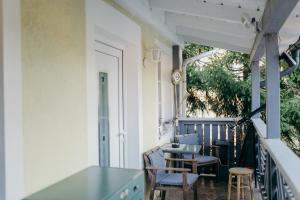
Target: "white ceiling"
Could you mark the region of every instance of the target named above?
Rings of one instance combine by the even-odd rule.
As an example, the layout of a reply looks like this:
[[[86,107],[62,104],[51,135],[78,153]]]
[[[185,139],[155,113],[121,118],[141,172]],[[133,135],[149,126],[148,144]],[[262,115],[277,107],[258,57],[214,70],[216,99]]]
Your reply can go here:
[[[182,0],[148,0],[148,6],[151,11],[153,16],[167,26],[167,28],[176,33],[178,37],[187,42],[194,42],[214,47],[217,47],[240,52],[250,53],[256,34],[252,28],[246,28],[241,21],[242,16],[248,16],[250,19],[254,17],[257,21],[261,20],[266,2],[266,0]],[[283,50],[296,41],[300,34],[300,2],[298,4],[286,22],[281,30],[279,39],[280,43],[280,49]],[[147,0],[143,0],[143,2],[147,2]]]

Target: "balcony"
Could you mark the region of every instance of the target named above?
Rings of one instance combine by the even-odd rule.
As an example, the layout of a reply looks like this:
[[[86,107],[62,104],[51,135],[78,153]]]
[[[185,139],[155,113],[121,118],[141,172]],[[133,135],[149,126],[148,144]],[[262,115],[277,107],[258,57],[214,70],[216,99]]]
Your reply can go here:
[[[199,170],[200,177],[197,183],[199,199],[226,199],[228,169],[239,165],[245,136],[252,134],[254,143],[252,155],[255,159],[255,194],[257,198],[272,200],[300,199],[300,159],[281,141],[280,120],[280,79],[298,68],[299,59],[294,57],[294,52],[285,52],[299,39],[300,27],[300,0],[283,1],[279,0],[88,0],[41,1],[31,0],[0,0],[0,111],[0,200],[19,200],[48,188],[46,195],[50,194],[63,200],[69,195],[71,200],[81,195],[80,200],[93,200],[112,195],[116,198],[127,198],[135,199],[144,197],[144,176],[143,153],[157,146],[173,142],[176,135],[196,134],[200,135],[202,143],[218,145],[221,149],[220,154],[221,163],[219,180],[202,176],[213,169],[208,168]],[[251,128],[240,125],[235,127],[235,118],[185,118],[186,70],[187,63],[196,61],[200,55],[183,61],[182,51],[186,42],[199,44],[249,54],[251,73],[251,111],[255,110],[261,106],[261,87],[265,87],[266,97],[266,122],[262,121],[259,115],[253,116],[249,122]],[[281,58],[288,59],[288,66],[285,71],[280,71],[279,63]],[[178,192],[167,193],[167,199],[182,199]],[[262,59],[266,64],[266,77],[260,75]],[[92,176],[89,172],[77,173],[94,165]],[[94,197],[100,193],[99,186],[104,188],[102,196]],[[122,181],[118,181],[118,173],[123,175]],[[141,185],[134,185],[131,180],[135,180]],[[116,186],[114,190],[103,186]],[[205,153],[211,154],[210,150],[204,148]],[[97,174],[98,179],[94,179],[93,174]]]

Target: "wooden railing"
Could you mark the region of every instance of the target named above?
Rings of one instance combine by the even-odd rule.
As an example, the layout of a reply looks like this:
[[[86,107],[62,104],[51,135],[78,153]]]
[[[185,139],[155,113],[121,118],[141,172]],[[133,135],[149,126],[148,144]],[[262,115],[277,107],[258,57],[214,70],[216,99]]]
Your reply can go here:
[[[265,122],[258,118],[254,118],[252,121],[254,128],[256,145],[256,159],[257,167],[256,171],[257,179],[257,183],[262,195],[263,199],[270,200],[285,200],[289,199],[294,200],[300,200],[300,158],[283,142],[279,139],[267,139],[267,128]],[[228,145],[227,151],[221,156],[223,171],[227,171],[229,167],[236,166],[239,158],[242,144],[242,140],[245,134],[243,125],[232,128],[235,119],[231,118],[199,118],[195,119],[187,118],[180,118],[178,125],[178,134],[199,134],[202,139],[201,141],[202,145],[213,144],[219,141],[227,141]]]
[[[221,145],[220,154],[221,166],[220,173],[224,180],[227,178],[228,168],[232,167],[237,165],[238,160],[241,150],[241,141],[244,135],[243,126],[234,126],[235,122],[235,118],[195,118],[197,119],[189,118],[180,118],[178,121],[178,131],[177,131],[179,135],[188,134],[199,134],[201,144],[205,146],[210,145]]]
[[[267,139],[267,128],[265,123],[259,118],[252,119],[252,120],[256,133],[256,151],[257,167],[256,172],[258,177],[257,181],[262,194],[263,198],[269,200],[300,199],[300,158],[279,139]]]

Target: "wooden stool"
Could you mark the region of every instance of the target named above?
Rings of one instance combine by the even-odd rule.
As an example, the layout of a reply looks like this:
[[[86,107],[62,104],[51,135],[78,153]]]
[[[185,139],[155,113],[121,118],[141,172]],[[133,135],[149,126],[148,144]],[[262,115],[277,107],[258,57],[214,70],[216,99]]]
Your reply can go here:
[[[252,169],[237,167],[235,168],[230,168],[229,170],[229,174],[228,193],[228,200],[232,199],[231,198],[231,187],[233,187],[237,189],[237,200],[240,200],[240,195],[242,191],[242,199],[245,199],[244,188],[249,188],[251,196],[251,200],[254,200],[254,195],[252,185],[252,179],[253,171]],[[233,184],[232,179],[233,177],[237,177],[237,182]],[[243,179],[246,178],[246,181]]]

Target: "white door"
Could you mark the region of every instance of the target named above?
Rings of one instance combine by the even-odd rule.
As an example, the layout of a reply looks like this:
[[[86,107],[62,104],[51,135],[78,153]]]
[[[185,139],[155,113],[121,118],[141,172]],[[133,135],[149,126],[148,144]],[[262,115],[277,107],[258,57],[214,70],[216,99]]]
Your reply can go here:
[[[115,167],[125,167],[124,153],[125,143],[124,118],[123,111],[124,113],[123,94],[123,54],[122,50],[113,47],[97,41],[95,48],[97,72],[99,83],[98,81],[99,101],[98,113],[99,149],[100,165]]]

